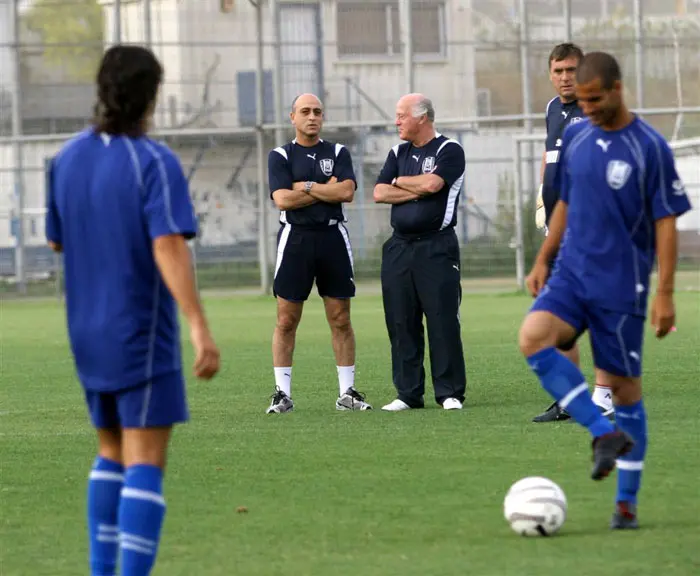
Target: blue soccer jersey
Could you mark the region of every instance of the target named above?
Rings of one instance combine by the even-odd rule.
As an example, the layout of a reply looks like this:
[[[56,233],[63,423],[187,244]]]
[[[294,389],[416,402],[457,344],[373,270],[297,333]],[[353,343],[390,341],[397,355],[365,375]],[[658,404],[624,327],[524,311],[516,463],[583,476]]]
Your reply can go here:
[[[176,305],[156,266],[152,246],[154,238],[175,234],[190,238],[196,234],[196,222],[186,179],[178,159],[166,146],[149,139],[102,135],[90,128],[67,143],[51,163],[46,224],[47,239],[63,246],[68,332],[78,374],[86,390],[102,392],[118,391],[149,382],[153,378],[181,370],[180,340]]]
[[[663,137],[641,118],[635,117],[631,124],[619,130],[607,131],[586,121],[570,125],[564,132],[559,170],[556,175],[555,187],[561,191],[561,200],[568,205],[567,227],[557,262],[566,276],[574,279],[583,300],[600,308],[627,314],[646,316],[649,282],[655,259],[655,221],[670,216],[679,216],[690,210],[690,203],[676,170],[672,152]]]

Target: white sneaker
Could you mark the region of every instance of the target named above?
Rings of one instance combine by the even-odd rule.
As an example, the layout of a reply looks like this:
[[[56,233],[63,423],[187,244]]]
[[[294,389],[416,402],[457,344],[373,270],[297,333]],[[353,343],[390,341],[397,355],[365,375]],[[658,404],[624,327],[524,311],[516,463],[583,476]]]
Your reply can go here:
[[[458,399],[452,398],[447,398],[442,405],[444,410],[461,410],[463,407],[462,403]]]
[[[352,411],[359,410],[361,411],[372,410],[372,406],[365,401],[365,396],[352,387],[336,400],[336,409],[340,411]]]
[[[382,407],[382,410],[386,411],[395,412],[408,410],[412,408],[407,404],[401,400],[397,398],[390,403]]]

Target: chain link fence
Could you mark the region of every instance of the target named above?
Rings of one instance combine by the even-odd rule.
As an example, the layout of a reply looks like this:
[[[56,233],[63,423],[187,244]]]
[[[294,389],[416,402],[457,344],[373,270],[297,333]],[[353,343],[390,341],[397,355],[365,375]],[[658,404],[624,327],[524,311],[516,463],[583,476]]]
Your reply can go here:
[[[378,280],[381,244],[390,234],[388,208],[374,204],[371,189],[390,148],[398,142],[393,123],[395,101],[410,90],[427,94],[435,104],[439,131],[462,142],[467,158],[467,173],[459,207],[457,232],[461,242],[464,278],[501,278],[516,287],[518,263],[536,249],[542,239],[534,228],[532,202],[542,145],[535,138],[523,145],[522,199],[516,203],[513,136],[544,131],[544,107],[554,94],[548,76],[548,55],[554,45],[570,38],[584,49],[614,52],[623,67],[628,103],[645,111],[647,119],[670,140],[682,142],[700,135],[700,3],[696,0],[470,0],[319,0],[315,2],[231,0],[0,0],[0,290],[4,295],[60,293],[60,259],[44,248],[45,164],[71,134],[89,125],[95,95],[94,76],[103,49],[116,42],[149,44],[165,65],[165,80],[155,118],[157,137],[169,143],[180,157],[188,175],[201,233],[194,244],[200,288],[268,288],[274,264],[277,214],[268,197],[265,160],[269,149],[293,137],[288,118],[292,99],[304,91],[320,95],[327,111],[324,138],[344,143],[352,153],[359,182],[355,201],[347,209],[358,280]],[[515,206],[519,206],[522,230],[517,231]]]

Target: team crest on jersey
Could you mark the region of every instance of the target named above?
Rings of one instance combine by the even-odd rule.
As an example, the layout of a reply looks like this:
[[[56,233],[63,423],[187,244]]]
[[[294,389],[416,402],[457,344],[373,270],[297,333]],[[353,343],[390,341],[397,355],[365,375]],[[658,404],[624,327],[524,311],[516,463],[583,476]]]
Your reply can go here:
[[[612,160],[607,164],[606,177],[608,185],[614,190],[620,190],[627,182],[632,172],[632,166],[626,162],[621,160]]]
[[[426,157],[423,161],[422,168],[422,172],[425,173],[423,174],[432,173],[435,168],[435,157]]]
[[[569,124],[575,124],[580,122],[584,120],[584,118],[580,117],[574,117],[570,120]]]
[[[331,159],[321,159],[319,163],[321,170],[323,174],[330,177],[332,175],[334,166],[334,161]]]

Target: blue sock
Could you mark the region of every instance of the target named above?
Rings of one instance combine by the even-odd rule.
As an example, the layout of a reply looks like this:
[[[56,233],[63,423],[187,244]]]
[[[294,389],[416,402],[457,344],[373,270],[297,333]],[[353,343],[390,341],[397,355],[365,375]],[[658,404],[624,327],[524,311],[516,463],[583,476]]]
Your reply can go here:
[[[584,377],[579,370],[571,361],[551,347],[542,350],[527,358],[528,364],[539,378],[544,389],[581,425],[587,428],[595,438],[614,431],[613,425],[603,416],[598,408],[593,402]]]
[[[125,483],[121,496],[119,511],[119,521],[121,556],[121,576],[145,576],[149,575],[155,562],[162,524],[166,509],[162,491],[162,472],[160,468],[150,465],[135,465],[129,467],[126,472]]]
[[[637,503],[637,494],[640,488],[642,472],[647,445],[647,420],[643,402],[641,400],[635,404],[627,406],[615,406],[615,414],[617,426],[632,437],[635,443],[631,451],[617,459],[617,487],[616,502],[624,502]]]
[[[120,494],[124,480],[124,468],[120,463],[107,459],[98,456],[95,460],[89,478],[87,496],[88,527],[90,542],[90,567],[92,576],[114,576],[116,572],[118,545],[119,541],[118,514]]]

